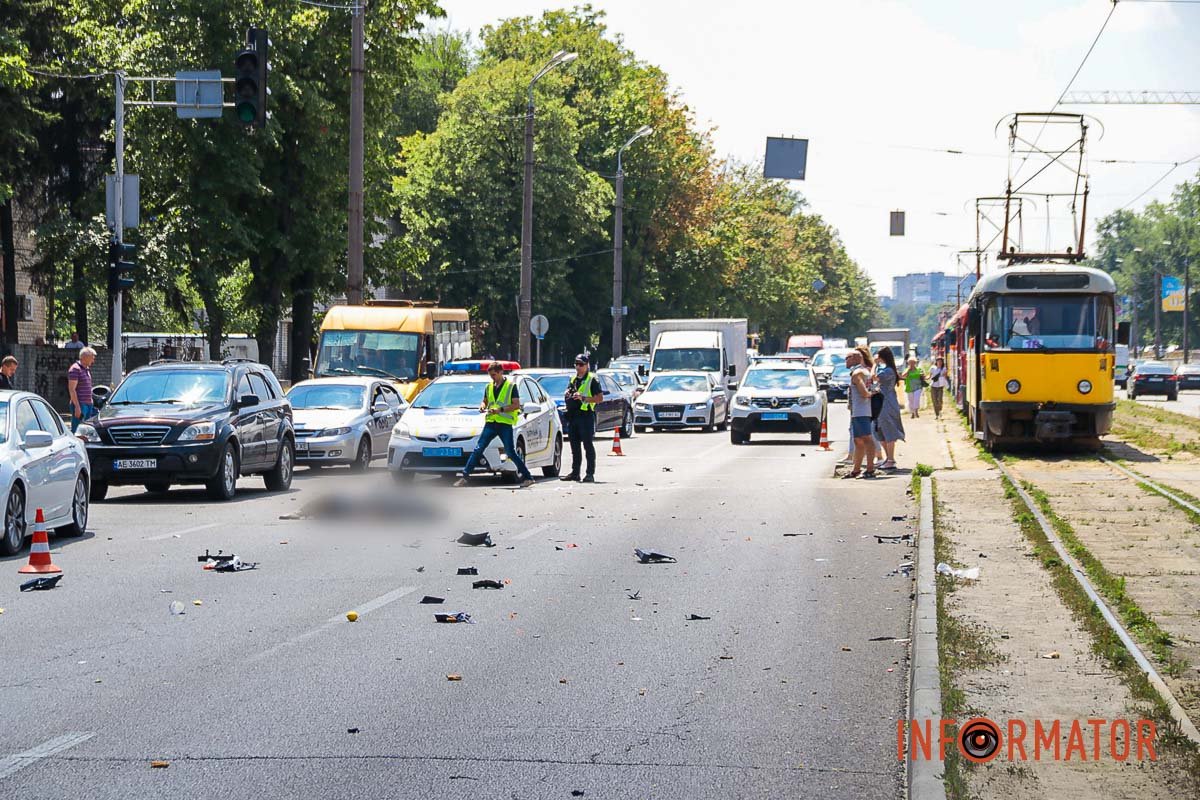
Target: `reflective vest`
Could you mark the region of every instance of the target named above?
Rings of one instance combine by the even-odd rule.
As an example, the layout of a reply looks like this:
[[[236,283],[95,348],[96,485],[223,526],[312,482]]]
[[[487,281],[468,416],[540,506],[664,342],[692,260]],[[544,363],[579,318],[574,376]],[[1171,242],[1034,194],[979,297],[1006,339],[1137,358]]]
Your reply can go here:
[[[494,381],[489,380],[486,388],[485,399],[488,406],[496,405],[502,407],[508,406],[511,402],[514,386],[512,382],[505,380],[501,386],[498,398],[496,394]],[[486,422],[498,422],[515,426],[518,420],[518,410],[507,412],[489,412],[486,417]]]
[[[592,387],[593,375],[589,372],[577,388],[578,393],[584,397],[590,397],[593,393]],[[583,412],[589,412],[594,410],[595,406],[593,403],[581,402],[580,410]]]

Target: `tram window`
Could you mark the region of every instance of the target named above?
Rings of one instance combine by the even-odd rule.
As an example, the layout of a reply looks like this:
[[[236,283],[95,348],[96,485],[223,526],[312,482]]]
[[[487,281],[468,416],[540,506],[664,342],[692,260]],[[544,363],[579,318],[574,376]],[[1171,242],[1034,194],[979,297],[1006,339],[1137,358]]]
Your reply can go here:
[[[984,346],[990,350],[1040,350],[1044,349],[1109,350],[1112,345],[1112,305],[1108,298],[1100,296],[1053,296],[1003,295],[992,300],[986,308],[984,322]]]

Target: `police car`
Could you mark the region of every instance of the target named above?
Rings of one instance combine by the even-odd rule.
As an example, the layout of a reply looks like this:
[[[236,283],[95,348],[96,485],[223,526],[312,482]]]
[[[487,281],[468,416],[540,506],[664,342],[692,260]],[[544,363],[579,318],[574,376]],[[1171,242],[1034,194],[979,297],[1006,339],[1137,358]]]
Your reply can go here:
[[[486,374],[463,372],[440,376],[419,393],[392,430],[388,451],[388,466],[398,480],[407,480],[420,473],[460,474],[474,449],[485,422],[485,415],[478,410],[491,377]],[[521,405],[514,431],[514,442],[530,470],[540,467],[547,477],[557,476],[561,468],[563,437],[555,405],[535,380],[525,375],[509,375]],[[516,470],[498,439],[494,439],[487,447],[476,467],[476,472],[488,472],[516,478]]]
[[[810,367],[787,361],[764,361],[751,365],[736,391],[731,409],[730,429],[731,443],[738,444],[749,443],[752,433],[808,433],[813,444],[819,444],[821,423],[826,417],[827,401],[825,392],[820,390]]]
[[[330,377],[303,381],[292,386],[286,394],[293,410],[297,464],[317,467],[330,464],[349,464],[354,471],[365,471],[373,459],[386,453],[391,430],[403,412],[405,403],[389,381],[367,377]]]

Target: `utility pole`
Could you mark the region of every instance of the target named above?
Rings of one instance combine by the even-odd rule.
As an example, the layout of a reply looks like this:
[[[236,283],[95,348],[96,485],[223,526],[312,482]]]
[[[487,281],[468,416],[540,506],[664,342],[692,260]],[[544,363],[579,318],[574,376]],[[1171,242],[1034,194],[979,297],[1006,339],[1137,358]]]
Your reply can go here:
[[[1162,288],[1162,273],[1155,269],[1154,323],[1155,328],[1154,337],[1155,359],[1161,359],[1162,355],[1161,324]]]
[[[363,302],[364,271],[363,266],[363,156],[364,75],[365,69],[364,46],[364,21],[366,0],[358,0],[352,14],[351,70],[349,187],[348,198],[347,303],[357,305]]]
[[[116,71],[115,76],[115,120],[114,124],[115,142],[115,169],[113,218],[115,222],[115,230],[114,234],[118,247],[123,243],[124,233],[124,113],[126,76],[123,71]],[[122,317],[122,306],[123,292],[118,288],[115,293],[113,304],[112,323],[112,357],[111,378],[114,389],[121,380],[123,374]]]
[[[618,150],[615,183],[614,230],[613,239],[613,305],[611,311],[613,319],[612,332],[612,358],[618,358],[623,353],[623,319],[626,313],[623,304],[623,192],[624,177],[622,156],[625,149],[638,139],[654,132],[650,126],[643,126]]]
[[[1183,334],[1182,332],[1183,355],[1183,361],[1185,364],[1189,363],[1189,350],[1190,346],[1189,335],[1190,279],[1190,260],[1185,260],[1184,269],[1185,274],[1184,281]]]

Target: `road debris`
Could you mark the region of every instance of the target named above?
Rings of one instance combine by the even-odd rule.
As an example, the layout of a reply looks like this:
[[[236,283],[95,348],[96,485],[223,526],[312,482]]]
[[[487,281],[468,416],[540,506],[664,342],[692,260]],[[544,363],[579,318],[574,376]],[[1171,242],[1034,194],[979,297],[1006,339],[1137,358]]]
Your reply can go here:
[[[150,767],[156,769],[162,769],[169,768],[170,762],[163,760],[154,760],[150,762]]]
[[[25,582],[20,585],[20,592],[49,590],[54,588],[64,575],[61,574],[51,576],[35,578]]]
[[[472,623],[470,615],[465,612],[458,612],[451,614],[434,614],[436,623],[446,623],[450,624],[457,623]]]
[[[903,521],[907,519],[907,515],[892,515],[891,521],[896,522]]]
[[[473,582],[472,587],[474,589],[503,589],[504,584],[499,581],[488,579],[482,579]]]
[[[1056,660],[1061,658],[1061,653],[1058,651],[1051,651],[1040,655],[1041,658],[1046,659]]]
[[[357,727],[347,728],[347,733],[350,734],[356,734],[360,732],[360,729]]]
[[[669,555],[653,550],[643,550],[635,547],[634,552],[640,563],[675,563],[677,559]]]
[[[908,578],[911,574],[913,569],[913,562],[908,561],[902,563],[895,569],[886,574],[885,577],[891,577],[901,575]]]
[[[980,567],[974,567],[963,569],[954,568],[944,562],[939,562],[936,568],[937,574],[949,575],[956,578],[966,580],[979,580],[980,576]]]
[[[464,532],[460,536],[456,541],[461,544],[469,546],[473,546],[494,547],[495,545],[491,537],[490,532],[475,533],[475,534]]]
[[[478,569],[475,567],[463,567],[457,569],[457,575],[462,576],[471,576],[478,575]]]
[[[184,604],[180,601],[176,600],[171,602],[169,605],[169,610],[172,616],[176,616],[185,614],[185,609]]]
[[[896,640],[896,636],[879,636],[868,639],[867,641],[872,642],[892,641]]]
[[[419,566],[414,570],[418,573],[422,573],[426,570],[424,566]]]
[[[205,565],[204,569],[210,569],[216,572],[236,572],[257,569],[258,562],[246,562],[241,560],[239,556],[232,555],[225,559],[215,562],[211,565]]]
[[[692,613],[685,617],[685,621],[703,621],[713,619],[709,616],[703,616]]]
[[[783,536],[786,537],[813,536],[813,532],[801,533],[795,532],[790,533],[784,533]]]
[[[913,539],[913,534],[909,533],[893,536],[883,535],[875,535],[878,544],[888,543],[893,544],[908,543],[912,543]]]
[[[346,617],[349,622],[355,622],[359,619],[359,614],[355,611],[350,611],[346,613]]]
[[[452,673],[446,675],[447,681],[456,682],[462,681],[463,678],[461,674]]]
[[[445,598],[427,595],[424,595],[419,602],[419,604],[440,604],[445,602]]]
[[[192,602],[193,606],[201,606],[203,605],[203,601],[199,599],[194,599]]]
[[[640,594],[640,590],[637,591],[632,593],[627,593],[628,599],[633,600],[641,600]]]

